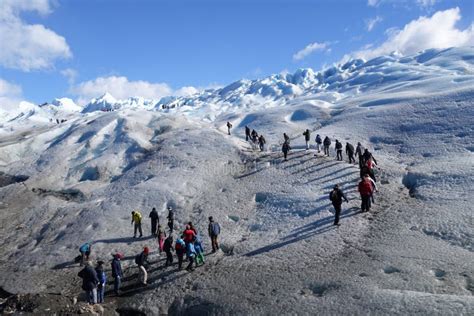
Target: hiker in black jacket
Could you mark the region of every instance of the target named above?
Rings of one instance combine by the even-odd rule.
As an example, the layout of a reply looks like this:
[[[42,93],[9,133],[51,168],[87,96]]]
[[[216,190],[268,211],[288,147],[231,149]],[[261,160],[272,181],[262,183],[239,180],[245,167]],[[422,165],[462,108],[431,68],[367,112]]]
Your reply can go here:
[[[334,225],[340,226],[339,225],[339,221],[341,210],[342,201],[345,200],[347,204],[348,201],[344,194],[337,184],[336,184],[331,192],[330,191],[329,197],[335,209],[335,216]]]
[[[250,128],[247,126],[245,126],[245,129],[246,141],[248,141],[250,137],[250,132],[251,134]]]
[[[112,272],[112,276],[114,279],[114,291],[116,295],[117,295],[121,294],[119,293],[121,282],[122,277],[123,279],[123,274],[121,264],[122,254],[118,253],[114,254],[114,258],[111,263]]]
[[[349,163],[355,162],[354,155],[354,149],[353,145],[347,142],[346,141],[346,145],[345,150],[347,155],[349,159]]]
[[[325,155],[329,156],[329,149],[331,144],[331,140],[326,136],[323,142],[324,149],[324,153]]]
[[[171,265],[173,262],[173,257],[172,253],[173,249],[173,239],[172,234],[165,239],[163,247],[163,250],[166,254],[166,259],[165,266]]]
[[[307,128],[305,132],[303,132],[303,136],[305,137],[306,146],[306,150],[309,150],[310,134],[310,130],[308,129]]]
[[[97,287],[99,280],[97,274],[90,261],[87,261],[84,268],[77,274],[82,280],[82,289],[86,292],[87,302],[90,304],[97,304]]]
[[[342,143],[340,143],[336,138],[335,148],[337,157],[337,161],[338,160],[342,161],[343,160],[342,153],[342,147],[343,149]]]
[[[151,232],[152,236],[156,236],[157,232],[157,226],[159,222],[159,218],[158,214],[156,210],[157,209],[153,207],[151,213],[150,211],[149,217],[151,220]]]

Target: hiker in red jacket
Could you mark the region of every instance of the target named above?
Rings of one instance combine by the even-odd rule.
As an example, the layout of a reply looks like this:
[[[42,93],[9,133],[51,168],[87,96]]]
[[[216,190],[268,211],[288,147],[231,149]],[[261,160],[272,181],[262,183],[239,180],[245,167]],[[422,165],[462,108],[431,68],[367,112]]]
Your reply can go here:
[[[365,174],[363,180],[359,182],[358,186],[358,190],[361,196],[362,204],[361,203],[361,208],[362,212],[366,212],[370,211],[371,203],[371,197],[373,193],[373,187],[372,183],[368,174]]]

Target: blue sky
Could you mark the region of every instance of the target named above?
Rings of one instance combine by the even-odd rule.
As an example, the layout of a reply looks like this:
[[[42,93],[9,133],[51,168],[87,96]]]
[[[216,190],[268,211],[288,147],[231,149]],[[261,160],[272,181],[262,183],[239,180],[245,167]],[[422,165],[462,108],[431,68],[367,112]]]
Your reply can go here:
[[[470,0],[360,0],[331,0],[316,1],[291,0],[197,1],[105,0],[45,0],[27,1],[2,0],[0,19],[0,46],[7,51],[0,54],[0,101],[7,103],[22,99],[37,103],[49,101],[56,97],[68,96],[83,102],[107,90],[119,98],[138,94],[155,98],[168,94],[185,94],[202,88],[224,85],[243,78],[258,78],[283,71],[293,71],[298,68],[309,67],[318,70],[347,56],[369,58],[396,49],[406,54],[433,46],[458,46],[473,45],[473,30],[474,2]]]

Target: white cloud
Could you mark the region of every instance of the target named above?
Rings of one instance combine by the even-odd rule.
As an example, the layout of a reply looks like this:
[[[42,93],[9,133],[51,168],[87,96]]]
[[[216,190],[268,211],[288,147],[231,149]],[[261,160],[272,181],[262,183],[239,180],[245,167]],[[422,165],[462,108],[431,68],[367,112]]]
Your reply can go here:
[[[53,31],[39,24],[28,24],[20,18],[21,11],[28,11],[35,12],[41,15],[48,15],[51,11],[50,0],[31,0],[27,1],[17,0],[2,0],[0,3],[0,42],[2,42],[2,48],[0,51],[0,65],[9,68],[27,71],[42,69],[51,68],[57,59],[64,59],[73,57],[65,38],[57,34]]]
[[[419,6],[423,7],[427,7],[434,6],[437,1],[438,0],[418,0],[416,1]]]
[[[9,82],[0,78],[0,110],[9,110],[17,108],[19,103],[22,101],[22,88],[18,85]]]
[[[379,0],[368,0],[368,6],[377,6],[379,2]]]
[[[173,91],[169,85],[165,83],[152,83],[140,80],[138,81],[129,81],[125,76],[110,76],[108,77],[99,77],[93,80],[83,82],[76,85],[71,88],[71,92],[79,97],[78,103],[82,104],[87,103],[90,99],[95,98],[107,92],[108,92],[118,99],[125,99],[132,96],[138,96],[150,99],[158,99],[164,96],[171,95]]]
[[[386,54],[396,51],[404,55],[416,53],[422,50],[432,48],[444,48],[466,46],[474,44],[474,23],[464,30],[456,29],[456,24],[461,18],[459,7],[444,11],[439,11],[430,17],[420,17],[416,20],[411,21],[400,30],[392,29],[388,33],[388,39],[382,44],[369,50],[365,49],[356,52],[351,55],[354,57],[367,59]]]
[[[78,73],[77,71],[71,68],[67,68],[60,71],[61,75],[62,75],[67,78],[69,85],[73,85],[74,84],[77,77]]]
[[[370,32],[374,28],[376,24],[383,21],[383,18],[379,16],[374,17],[376,18],[369,19],[365,21],[367,30]]]
[[[328,43],[321,43],[315,42],[308,45],[304,48],[293,55],[293,60],[298,61],[303,59],[309,55],[316,51],[330,51]]]

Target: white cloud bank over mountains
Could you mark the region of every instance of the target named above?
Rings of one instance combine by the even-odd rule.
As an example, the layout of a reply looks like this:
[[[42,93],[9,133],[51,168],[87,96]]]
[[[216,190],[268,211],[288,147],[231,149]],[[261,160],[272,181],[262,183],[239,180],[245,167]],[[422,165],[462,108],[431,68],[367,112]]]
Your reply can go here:
[[[19,1],[17,0],[2,0],[0,3],[0,40],[2,47],[0,50],[0,66],[27,71],[52,68],[56,60],[61,59],[67,59],[72,57],[72,53],[66,41],[66,39],[40,24],[28,24],[20,18],[20,13],[24,11],[32,11],[44,16],[51,12],[50,0]]]
[[[362,49],[344,57],[345,61],[351,57],[368,59],[382,55],[386,55],[395,51],[404,55],[416,53],[425,49],[434,48],[443,48],[469,46],[474,45],[474,23],[464,30],[461,30],[456,27],[456,23],[461,19],[460,8],[455,8],[437,12],[430,17],[423,16],[405,25],[403,29],[392,29],[389,33],[388,37],[386,41],[380,45],[369,49]]]
[[[309,55],[316,51],[330,51],[329,44],[328,42],[322,43],[315,42],[309,44],[304,48],[300,50],[293,55],[293,59],[294,61],[298,61],[303,59]]]

